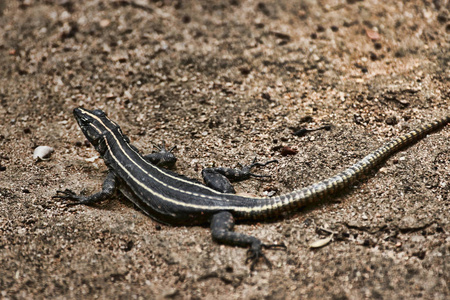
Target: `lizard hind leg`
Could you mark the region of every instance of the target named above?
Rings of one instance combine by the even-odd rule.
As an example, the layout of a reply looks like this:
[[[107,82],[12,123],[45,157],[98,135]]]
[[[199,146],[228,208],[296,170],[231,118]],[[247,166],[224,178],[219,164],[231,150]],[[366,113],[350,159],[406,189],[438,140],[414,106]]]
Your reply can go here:
[[[211,232],[213,240],[221,244],[225,244],[242,247],[248,247],[246,263],[250,263],[250,269],[253,270],[259,260],[263,260],[270,269],[271,267],[271,263],[263,253],[263,249],[272,249],[276,250],[279,249],[283,250],[287,248],[284,244],[276,245],[267,245],[257,238],[249,235],[234,232],[233,229],[235,224],[234,219],[231,213],[227,211],[223,211],[213,215],[211,223]]]

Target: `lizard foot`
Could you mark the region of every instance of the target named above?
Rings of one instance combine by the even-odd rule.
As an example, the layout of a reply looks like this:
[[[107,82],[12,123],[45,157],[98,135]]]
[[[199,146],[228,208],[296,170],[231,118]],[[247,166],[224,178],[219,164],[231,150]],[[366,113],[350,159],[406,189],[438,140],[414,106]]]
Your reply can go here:
[[[273,160],[263,163],[257,162],[255,157],[250,165],[246,166],[241,165],[243,164],[238,164],[240,165],[242,174],[244,174],[249,177],[266,178],[270,177],[270,175],[262,175],[251,173],[251,169],[255,167],[263,167],[271,163],[278,163],[278,161],[277,160]]]
[[[161,145],[158,145],[152,142],[153,146],[160,152],[153,153],[145,156],[143,157],[145,158],[152,163],[161,167],[172,168],[175,164],[177,160],[175,156],[172,152],[176,147],[176,145],[167,150],[165,142],[164,140]]]
[[[59,190],[56,191],[57,194],[54,196],[52,196],[52,199],[58,199],[67,201],[74,201],[72,202],[67,202],[66,205],[71,205],[84,204],[83,200],[87,197],[77,195],[76,193],[69,189],[67,189],[63,191]]]
[[[104,199],[106,195],[110,195],[109,194],[100,192],[91,196],[86,196],[78,195],[74,192],[71,190],[67,189],[63,191],[58,190],[56,195],[51,198],[55,199],[58,199],[66,201],[73,201],[71,202],[65,202],[65,205],[69,206],[76,205],[88,205],[96,203]]]
[[[269,245],[263,244],[262,243],[258,241],[259,242],[254,242],[251,246],[251,247],[247,252],[247,257],[245,262],[246,264],[250,262],[251,262],[250,266],[250,270],[253,271],[257,263],[261,258],[271,270],[272,266],[272,265],[265,255],[262,250],[264,249],[279,250],[286,250],[286,246],[283,244],[273,244]]]
[[[172,153],[172,152],[176,147],[176,145],[169,149],[166,148],[165,140],[164,142],[163,140],[161,145],[160,145],[153,143],[152,143],[155,148],[161,153]]]

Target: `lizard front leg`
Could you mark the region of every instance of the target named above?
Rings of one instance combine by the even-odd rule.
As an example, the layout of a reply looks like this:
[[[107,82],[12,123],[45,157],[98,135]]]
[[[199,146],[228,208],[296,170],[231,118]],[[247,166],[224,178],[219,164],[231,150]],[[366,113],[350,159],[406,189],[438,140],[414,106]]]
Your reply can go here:
[[[227,193],[235,193],[234,187],[232,186],[231,182],[241,181],[254,177],[258,178],[271,177],[267,175],[261,175],[252,173],[251,168],[265,166],[271,163],[278,162],[275,160],[269,161],[265,163],[256,162],[256,157],[251,164],[247,166],[240,165],[241,169],[230,168],[220,167],[210,168],[206,168],[202,170],[202,174],[204,181],[207,186],[220,192]]]
[[[69,205],[85,204],[86,205],[93,204],[107,199],[111,197],[114,193],[117,188],[117,180],[115,174],[111,172],[109,172],[103,183],[101,191],[92,195],[88,196],[77,195],[72,191],[68,189],[61,191],[58,190],[56,195],[51,198],[56,199],[69,200],[74,202],[66,203]]]
[[[152,153],[144,156],[145,159],[151,163],[158,166],[163,167],[170,168],[174,167],[175,163],[176,163],[177,159],[173,153],[171,152],[177,147],[175,146],[167,150],[165,144],[164,140],[162,144],[163,145],[158,145],[154,144],[155,148],[160,151],[158,152]]]

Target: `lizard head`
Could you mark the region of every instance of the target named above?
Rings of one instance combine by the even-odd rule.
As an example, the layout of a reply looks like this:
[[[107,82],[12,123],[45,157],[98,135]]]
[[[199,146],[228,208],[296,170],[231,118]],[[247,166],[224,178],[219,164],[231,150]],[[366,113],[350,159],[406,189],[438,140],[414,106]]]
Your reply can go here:
[[[109,119],[103,111],[98,109],[94,110],[90,110],[86,109],[79,107],[81,108],[75,108],[73,112],[75,118],[83,133],[87,139],[96,149],[102,156],[107,149],[106,144],[106,135],[114,131],[121,133],[121,131],[119,127],[116,123]]]

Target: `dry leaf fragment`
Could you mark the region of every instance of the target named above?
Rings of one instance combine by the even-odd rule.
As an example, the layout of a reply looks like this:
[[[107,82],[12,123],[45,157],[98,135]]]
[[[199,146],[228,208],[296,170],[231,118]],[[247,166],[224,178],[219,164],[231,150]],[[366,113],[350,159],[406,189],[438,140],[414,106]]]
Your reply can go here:
[[[329,237],[322,239],[317,240],[313,242],[308,246],[311,248],[320,248],[326,245],[333,239],[334,235],[335,234],[331,234]]]

